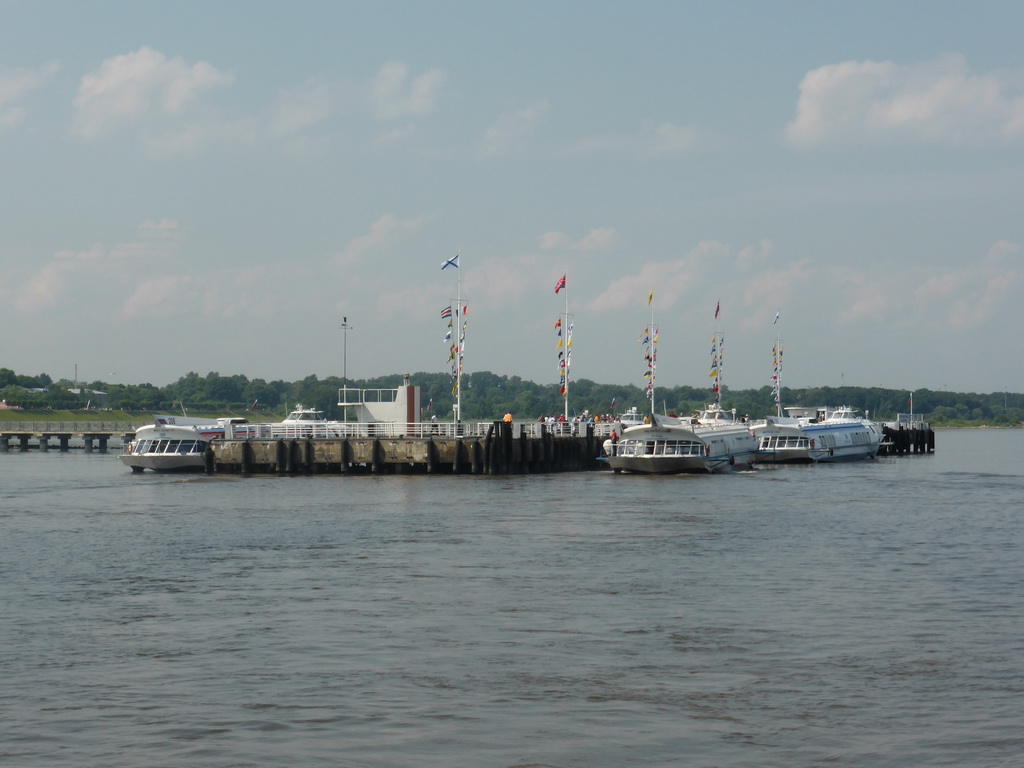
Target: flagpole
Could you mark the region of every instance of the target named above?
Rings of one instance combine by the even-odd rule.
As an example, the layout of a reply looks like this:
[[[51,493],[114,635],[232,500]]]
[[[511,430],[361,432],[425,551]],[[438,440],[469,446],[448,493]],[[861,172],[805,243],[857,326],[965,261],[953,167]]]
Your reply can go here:
[[[654,340],[656,336],[654,311],[653,302],[653,289],[649,296],[649,304],[651,307],[651,315],[649,331],[651,340],[649,348],[650,359],[649,363],[651,375],[650,386],[650,397],[652,420],[655,409],[655,389],[656,367],[656,343]]]
[[[782,417],[782,408],[781,404],[782,398],[782,364],[783,360],[780,329],[778,326],[779,314],[777,311],[774,322],[777,327],[777,332],[775,350],[775,358],[774,362],[775,368],[774,372],[775,376],[775,393],[777,412],[778,417]]]
[[[713,371],[715,378],[715,386],[716,404],[720,406],[723,383],[724,353],[724,341],[721,336],[720,325],[718,321],[720,309],[720,299],[716,301],[714,316],[716,328],[714,332],[712,354]]]
[[[463,333],[462,320],[463,316],[461,294],[461,265],[457,264],[457,294],[456,317],[456,328],[458,341],[458,345],[456,359],[457,369],[456,373],[457,401],[456,425],[461,424],[462,413],[461,406],[462,388],[461,384],[462,370],[464,337]],[[458,434],[458,428],[455,433]]]
[[[569,422],[569,398],[570,376],[571,334],[571,324],[569,319],[568,300],[568,290],[566,284],[565,291],[565,323],[566,327],[565,366],[564,417],[566,422]]]
[[[461,273],[459,261],[461,255],[457,253],[454,257],[447,259],[442,263],[441,271],[452,265],[457,271],[457,292],[456,305],[453,313],[450,306],[444,311],[454,320],[457,337],[456,342],[450,347],[449,360],[454,360],[453,375],[455,386],[453,392],[456,396],[456,403],[452,406],[455,413],[454,421],[456,425],[460,424],[462,416],[461,403],[462,388],[461,383],[464,352],[464,309],[461,296]],[[446,339],[452,335],[450,331]]]

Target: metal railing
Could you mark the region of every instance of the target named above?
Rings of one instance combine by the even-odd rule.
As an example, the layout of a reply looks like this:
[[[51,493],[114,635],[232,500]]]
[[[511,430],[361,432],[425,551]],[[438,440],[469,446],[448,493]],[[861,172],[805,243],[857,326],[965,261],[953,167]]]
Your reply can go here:
[[[236,439],[289,439],[308,438],[381,437],[389,438],[408,437],[424,438],[435,437],[484,437],[496,422],[419,422],[415,423],[393,422],[333,422],[304,424],[252,423],[229,425],[225,437]],[[135,432],[140,426],[148,426],[153,422],[97,421],[0,421],[0,433],[67,433],[74,434],[95,433],[126,434]],[[552,424],[537,422],[512,422],[513,436],[540,437],[545,432],[555,437],[586,436],[588,427],[592,426],[595,437],[607,438],[618,425],[613,422],[556,422]]]
[[[73,434],[92,433],[105,433],[118,434],[134,432],[141,425],[133,422],[115,421],[1,421],[0,426],[0,432],[11,433],[15,432],[28,433],[69,433]]]
[[[408,423],[402,422],[328,422],[326,423],[292,424],[271,423],[263,424],[235,424],[225,426],[225,439],[240,439],[373,438],[457,438],[484,438],[497,422],[466,422],[462,423],[442,422],[435,423],[425,422]],[[550,425],[537,422],[512,422],[512,437],[528,437],[540,438],[545,432],[555,437],[586,436],[588,426],[593,426],[595,437],[609,437],[615,426],[611,421],[591,424],[566,422]]]

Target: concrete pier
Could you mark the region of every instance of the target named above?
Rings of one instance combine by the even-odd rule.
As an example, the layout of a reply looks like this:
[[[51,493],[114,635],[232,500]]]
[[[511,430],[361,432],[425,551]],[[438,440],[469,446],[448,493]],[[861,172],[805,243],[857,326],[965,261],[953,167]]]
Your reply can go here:
[[[67,452],[73,448],[83,448],[87,454],[97,450],[101,453],[107,453],[111,440],[119,447],[128,444],[134,435],[134,426],[129,423],[107,422],[16,422],[11,424],[0,424],[0,453],[6,452],[15,446],[22,452],[37,448],[44,452],[49,450],[55,440],[61,452]]]
[[[539,436],[522,433],[514,438],[512,425],[496,421],[483,436],[374,437],[271,439],[220,439],[211,441],[207,456],[207,472],[214,474],[416,474],[477,474],[506,475],[595,470],[601,468],[601,446],[591,427],[582,435],[557,437],[541,428]]]

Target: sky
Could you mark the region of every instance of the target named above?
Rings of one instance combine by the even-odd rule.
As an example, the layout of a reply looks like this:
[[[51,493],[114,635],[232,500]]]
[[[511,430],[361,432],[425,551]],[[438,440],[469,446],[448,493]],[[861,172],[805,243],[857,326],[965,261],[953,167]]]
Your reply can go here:
[[[1024,392],[1024,166],[1024,2],[1001,2],[636,2],[318,2],[70,2],[0,0],[0,368],[77,380],[166,385],[191,371],[272,379],[449,371],[449,344],[441,311],[461,296],[467,311],[464,372],[487,371],[558,386],[555,322],[567,308],[574,328],[570,378],[645,386],[643,334],[653,318],[659,334],[657,387],[709,386],[711,338],[724,336],[722,383],[737,390],[771,385],[773,344],[782,340],[784,387],[855,386],[983,392]],[[440,270],[457,253],[460,268]]]

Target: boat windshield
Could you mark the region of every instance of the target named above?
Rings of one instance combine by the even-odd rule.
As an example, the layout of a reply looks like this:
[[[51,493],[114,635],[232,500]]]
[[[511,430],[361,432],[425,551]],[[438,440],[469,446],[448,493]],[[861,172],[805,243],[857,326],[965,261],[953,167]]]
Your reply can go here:
[[[731,414],[725,411],[718,410],[702,411],[699,418],[703,422],[732,422]]]
[[[323,421],[322,412],[318,411],[313,411],[306,410],[302,411],[294,411],[290,413],[287,420],[292,421],[319,422]]]

